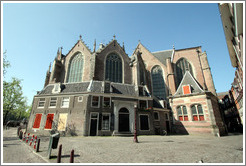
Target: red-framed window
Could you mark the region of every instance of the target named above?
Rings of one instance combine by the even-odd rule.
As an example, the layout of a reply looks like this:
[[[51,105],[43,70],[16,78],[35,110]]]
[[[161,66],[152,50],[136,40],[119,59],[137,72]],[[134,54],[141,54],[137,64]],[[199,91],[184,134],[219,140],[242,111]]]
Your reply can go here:
[[[45,129],[52,129],[52,125],[54,116],[54,114],[48,114],[47,117],[45,127]]]
[[[40,127],[41,117],[42,119],[42,114],[36,114],[35,119],[33,126],[33,128],[39,128]]]
[[[205,119],[204,120],[204,115],[203,111],[202,106],[201,104],[194,104],[196,105],[192,105],[191,107],[193,119],[193,121],[204,121]]]
[[[187,111],[186,106],[178,106],[177,109],[178,115],[178,119],[181,121],[188,121],[188,115]]]

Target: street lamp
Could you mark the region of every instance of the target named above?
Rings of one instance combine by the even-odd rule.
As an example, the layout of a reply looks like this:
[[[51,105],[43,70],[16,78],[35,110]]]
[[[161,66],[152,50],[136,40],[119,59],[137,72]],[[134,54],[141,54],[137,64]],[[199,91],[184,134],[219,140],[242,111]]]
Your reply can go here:
[[[137,123],[136,125],[137,121],[136,123],[137,113],[137,104],[134,104],[135,120],[134,131],[134,142],[137,143],[138,143],[137,134]]]

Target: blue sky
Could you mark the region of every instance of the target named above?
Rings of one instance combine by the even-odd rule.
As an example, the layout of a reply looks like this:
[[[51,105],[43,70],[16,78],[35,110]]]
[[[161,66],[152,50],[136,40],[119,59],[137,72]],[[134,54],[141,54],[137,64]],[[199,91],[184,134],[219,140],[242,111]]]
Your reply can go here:
[[[232,68],[225,39],[221,20],[217,3],[122,3],[95,3],[91,4],[85,3],[3,3],[3,51],[7,50],[7,58],[10,62],[11,66],[8,70],[5,79],[9,81],[11,77],[16,77],[22,80],[24,96],[28,97],[28,103],[31,104],[33,97],[37,91],[42,90],[44,84],[46,72],[50,63],[54,61],[58,47],[63,47],[63,54],[67,54],[77,41],[81,34],[83,40],[92,51],[95,38],[98,46],[101,43],[107,44],[112,39],[115,33],[117,41],[121,44],[125,43],[126,52],[130,57],[139,41],[152,52],[171,49],[174,45],[176,49],[180,49],[198,46],[202,46],[202,50],[207,52],[208,58],[217,92],[223,92],[229,90],[234,77],[235,68]]]

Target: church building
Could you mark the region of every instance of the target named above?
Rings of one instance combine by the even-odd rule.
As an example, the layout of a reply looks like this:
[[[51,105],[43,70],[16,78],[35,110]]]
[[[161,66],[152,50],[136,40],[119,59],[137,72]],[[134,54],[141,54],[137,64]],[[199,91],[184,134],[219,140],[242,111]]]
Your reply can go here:
[[[225,127],[220,112],[218,102],[211,72],[208,62],[206,52],[202,52],[201,47],[195,47],[175,50],[175,48],[168,50],[154,52],[150,52],[140,41],[130,58],[125,51],[124,42],[122,46],[116,41],[115,36],[107,45],[101,44],[96,50],[96,41],[92,52],[80,38],[65,56],[59,48],[51,69],[51,65],[46,74],[44,88],[34,96],[33,103],[27,130],[47,134],[52,130],[58,131],[63,135],[104,136],[126,136],[133,135],[136,122],[136,127],[138,135],[147,135],[162,134],[166,131],[169,134],[200,134],[225,135]]]

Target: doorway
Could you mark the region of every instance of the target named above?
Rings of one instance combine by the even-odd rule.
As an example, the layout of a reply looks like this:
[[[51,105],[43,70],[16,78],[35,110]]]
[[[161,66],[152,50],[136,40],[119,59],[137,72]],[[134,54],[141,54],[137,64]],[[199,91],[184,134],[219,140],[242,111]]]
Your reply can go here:
[[[128,109],[124,108],[121,108],[119,111],[119,132],[127,132],[131,131],[129,129],[129,113]]]
[[[97,134],[98,119],[98,113],[91,113],[90,122],[90,134],[88,135],[92,136],[96,136]]]

